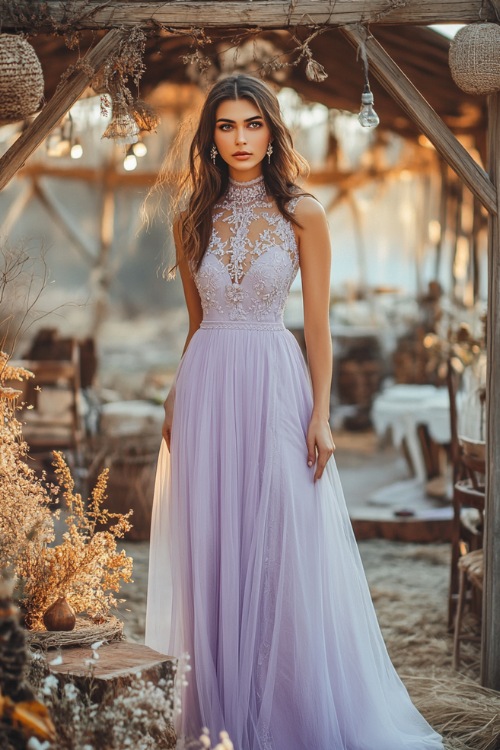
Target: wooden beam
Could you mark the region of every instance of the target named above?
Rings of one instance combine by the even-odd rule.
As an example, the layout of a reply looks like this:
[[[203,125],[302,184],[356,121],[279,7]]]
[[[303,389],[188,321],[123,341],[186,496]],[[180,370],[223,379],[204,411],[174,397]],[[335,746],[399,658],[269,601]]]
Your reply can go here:
[[[136,171],[123,173],[111,164],[96,168],[81,166],[60,166],[37,162],[27,165],[19,171],[18,177],[37,179],[48,177],[63,180],[71,180],[96,184],[100,186],[131,188],[148,188],[155,184],[158,177],[158,171]],[[316,170],[310,173],[307,179],[308,185],[343,184],[347,181],[354,189],[372,179],[377,180],[385,179],[397,176],[405,169],[420,174],[436,170],[434,162],[435,152],[429,151],[394,166],[378,168],[370,167],[353,171],[332,169]]]
[[[34,193],[34,188],[32,182],[30,182],[24,186],[22,190],[10,206],[0,226],[0,236],[8,237],[8,236],[28,205]]]
[[[114,30],[105,35],[85,58],[86,62],[85,69],[76,71],[64,82],[41,112],[2,157],[0,161],[0,190],[6,186],[26,160],[36,149],[71,107],[78,99],[88,85],[92,75],[89,70],[96,72],[103,64],[111,53],[118,45],[124,33],[118,30]]]
[[[94,183],[100,186],[104,185],[108,187],[142,187],[149,188],[154,184],[158,176],[158,171],[148,172],[138,170],[124,173],[116,170],[114,166],[107,164],[96,168],[83,166],[59,166],[47,163],[41,163],[37,162],[24,166],[19,172],[17,176],[35,179],[43,177],[50,177],[62,180],[74,180],[80,182]]]
[[[188,29],[204,27],[234,28],[239,27],[282,28],[300,25],[327,25],[334,26],[357,23],[371,23],[425,25],[440,23],[466,23],[478,21],[483,4],[482,19],[495,21],[495,14],[489,3],[484,4],[481,0],[415,0],[403,2],[399,0],[304,0],[255,0],[251,2],[212,0],[205,2],[167,2],[155,0],[110,0],[102,3],[75,3],[71,12],[70,24],[72,29],[98,29],[128,27],[139,24],[156,28],[160,23],[172,29]],[[13,27],[19,30],[29,28],[29,22],[18,18],[19,12],[27,3],[1,1],[0,8],[3,29]],[[44,4],[50,16],[57,22],[68,24],[68,3],[64,0],[47,0]],[[77,12],[79,4],[84,6],[82,13]],[[23,16],[29,19],[29,14]]]
[[[497,202],[497,191],[486,173],[472,158],[422,95],[373,36],[367,34],[363,27],[357,25],[341,27],[341,32],[357,50],[364,43],[371,72],[400,105],[405,112],[414,120],[438,151],[490,213],[496,215],[498,209]]]
[[[498,214],[489,216],[488,257],[488,305],[487,328],[487,455],[485,530],[484,548],[485,552],[485,578],[483,591],[482,658],[481,681],[484,686],[500,691],[500,463],[498,456],[500,445],[500,392],[498,388],[498,374],[500,369],[500,201]],[[500,92],[490,96],[488,102],[489,117],[488,122],[488,167],[492,181],[498,188],[500,184]]]
[[[85,235],[83,231],[79,231],[73,227],[71,223],[61,210],[47,188],[42,186],[36,179],[33,183],[34,193],[51,218],[60,229],[67,237],[70,242],[79,252],[88,265],[94,265],[96,257],[89,245],[82,239]]]

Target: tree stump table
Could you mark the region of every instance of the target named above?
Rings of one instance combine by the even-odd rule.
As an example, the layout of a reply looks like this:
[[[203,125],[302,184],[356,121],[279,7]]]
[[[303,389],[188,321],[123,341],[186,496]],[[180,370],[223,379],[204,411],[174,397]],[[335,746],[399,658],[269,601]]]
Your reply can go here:
[[[162,678],[167,680],[173,678],[176,660],[172,657],[161,654],[144,645],[123,641],[118,641],[103,645],[97,650],[99,659],[93,659],[93,649],[84,647],[65,648],[61,650],[62,664],[51,664],[51,659],[47,658],[49,670],[63,682],[70,680],[88,693],[92,690],[92,699],[95,703],[110,689],[117,694],[126,686],[130,685],[139,672],[144,680],[156,683]]]

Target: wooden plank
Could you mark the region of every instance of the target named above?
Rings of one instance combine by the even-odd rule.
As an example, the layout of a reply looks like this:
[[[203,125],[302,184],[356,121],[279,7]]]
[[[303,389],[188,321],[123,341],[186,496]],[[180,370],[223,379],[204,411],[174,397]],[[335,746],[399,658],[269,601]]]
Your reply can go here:
[[[71,29],[97,29],[127,27],[139,24],[154,27],[161,23],[172,29],[184,29],[206,27],[232,28],[239,27],[285,28],[289,26],[322,24],[333,26],[357,23],[371,23],[425,25],[440,23],[467,23],[477,21],[483,4],[482,19],[495,21],[495,15],[490,3],[484,3],[480,0],[414,0],[403,2],[399,0],[295,0],[255,0],[251,2],[212,0],[205,2],[169,2],[125,0],[110,0],[104,3],[99,2],[85,3],[85,10],[80,13],[76,9],[71,18]],[[28,3],[13,3],[2,0],[0,7],[3,29],[13,27],[17,30],[28,29],[30,23],[16,17],[15,9]],[[47,0],[44,4],[52,18],[57,22],[68,23],[68,3],[63,0]]]
[[[78,99],[88,85],[91,77],[87,72],[80,70],[71,75],[54,95],[41,112],[8,150],[0,160],[0,190],[5,187],[30,155],[34,152],[50,132]],[[118,30],[114,30],[105,35],[86,57],[86,71],[91,70],[95,72],[101,67],[109,55],[118,45],[124,33]]]
[[[381,83],[410,117],[414,120],[438,151],[490,213],[496,215],[498,209],[497,202],[497,191],[486,173],[472,158],[418,90],[373,36],[366,37],[366,30],[359,25],[342,27],[341,32],[356,49],[364,43],[370,66],[370,71]]]
[[[488,302],[487,335],[487,446],[485,549],[485,578],[483,592],[483,633],[481,681],[484,686],[500,691],[500,463],[498,456],[500,445],[500,393],[498,387],[498,374],[500,370],[500,229],[499,214],[489,217],[488,256]],[[500,186],[500,92],[489,97],[488,104],[489,117],[488,126],[488,166],[491,179],[496,186]]]

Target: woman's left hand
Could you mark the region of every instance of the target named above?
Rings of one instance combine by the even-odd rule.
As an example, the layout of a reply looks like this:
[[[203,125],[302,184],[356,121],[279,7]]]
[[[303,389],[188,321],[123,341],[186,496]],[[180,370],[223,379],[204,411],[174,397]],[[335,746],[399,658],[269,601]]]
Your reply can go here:
[[[308,466],[311,467],[317,462],[316,469],[314,476],[314,482],[321,477],[328,461],[334,452],[335,448],[328,420],[326,418],[313,415],[310,422],[307,434],[307,450],[308,454],[307,459]]]

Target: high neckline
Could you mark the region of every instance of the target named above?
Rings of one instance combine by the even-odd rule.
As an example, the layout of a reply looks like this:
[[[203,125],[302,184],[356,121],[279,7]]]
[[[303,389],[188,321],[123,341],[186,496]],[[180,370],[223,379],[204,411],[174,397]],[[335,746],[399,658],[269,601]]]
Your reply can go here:
[[[236,186],[241,187],[250,186],[264,181],[264,175],[262,174],[257,177],[251,180],[245,181],[239,181],[229,176],[229,183]]]
[[[238,181],[230,177],[226,194],[226,198],[232,202],[239,203],[246,203],[258,200],[267,200],[267,194],[265,185],[264,176],[261,175],[256,178],[246,181]]]

